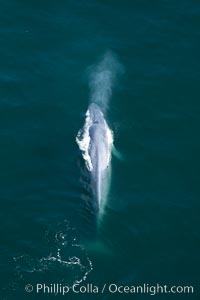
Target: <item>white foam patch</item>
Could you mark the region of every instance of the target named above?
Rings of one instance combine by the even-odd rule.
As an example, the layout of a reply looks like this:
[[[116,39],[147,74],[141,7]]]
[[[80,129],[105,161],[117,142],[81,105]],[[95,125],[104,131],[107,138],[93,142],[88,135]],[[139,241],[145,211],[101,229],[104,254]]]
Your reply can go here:
[[[89,133],[90,127],[92,124],[92,119],[90,118],[90,114],[89,110],[87,110],[86,115],[84,126],[79,130],[77,135],[76,137],[76,141],[82,153],[83,158],[85,161],[87,169],[91,172],[93,168],[92,162],[89,153],[90,137]],[[104,118],[104,123],[106,131],[106,139],[108,143],[109,150],[108,152],[108,156],[106,159],[107,163],[107,167],[108,166],[111,160],[111,151],[113,144],[114,141],[113,132],[109,127],[107,123]],[[101,111],[101,113],[103,117],[103,113]]]
[[[89,146],[90,142],[89,129],[91,125],[92,121],[91,122],[90,113],[88,109],[86,113],[85,123],[83,127],[78,132],[76,139],[77,145],[78,143],[79,148],[82,152],[82,155],[86,163],[87,169],[91,172],[93,168],[91,160],[89,153]]]
[[[38,280],[42,280],[44,281],[53,276],[53,278],[61,282],[65,281],[71,286],[74,284],[78,284],[86,280],[89,274],[93,269],[93,265],[83,245],[78,241],[76,230],[67,223],[64,223],[60,225],[63,228],[52,235],[48,230],[45,234],[51,244],[52,251],[48,255],[39,258],[33,257],[27,254],[22,255],[12,258],[15,262],[16,266],[14,275],[15,277],[12,282],[12,290],[14,290],[24,283],[22,282],[30,281],[37,276]]]

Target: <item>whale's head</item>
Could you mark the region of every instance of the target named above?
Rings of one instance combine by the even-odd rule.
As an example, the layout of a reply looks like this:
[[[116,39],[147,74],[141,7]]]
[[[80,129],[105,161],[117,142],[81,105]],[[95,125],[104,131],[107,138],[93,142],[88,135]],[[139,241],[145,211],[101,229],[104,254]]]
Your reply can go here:
[[[88,109],[90,116],[90,120],[91,124],[104,124],[104,117],[103,113],[100,108],[96,103],[91,103],[88,108]]]

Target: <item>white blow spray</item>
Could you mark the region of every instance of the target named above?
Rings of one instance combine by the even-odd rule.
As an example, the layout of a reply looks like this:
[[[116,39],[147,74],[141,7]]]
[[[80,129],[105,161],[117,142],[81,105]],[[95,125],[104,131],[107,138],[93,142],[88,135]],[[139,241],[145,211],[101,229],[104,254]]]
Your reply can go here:
[[[108,109],[109,101],[112,95],[112,89],[114,85],[119,74],[123,72],[123,68],[122,66],[118,61],[115,55],[111,52],[107,52],[103,57],[103,58],[98,64],[93,66],[89,68],[89,76],[90,98],[90,102],[92,103],[96,103],[101,109],[105,114],[107,109]]]

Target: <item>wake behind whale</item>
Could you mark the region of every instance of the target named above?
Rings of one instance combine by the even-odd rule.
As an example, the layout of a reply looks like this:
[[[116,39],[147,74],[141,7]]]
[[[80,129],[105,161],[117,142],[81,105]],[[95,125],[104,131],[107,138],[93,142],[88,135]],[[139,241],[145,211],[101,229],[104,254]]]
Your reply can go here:
[[[81,151],[87,169],[90,175],[90,179],[93,198],[96,204],[98,210],[103,209],[107,195],[109,186],[111,167],[110,168],[111,154],[113,146],[113,131],[110,129],[106,120],[106,113],[108,109],[109,101],[112,94],[112,89],[117,75],[121,70],[121,66],[116,59],[111,53],[107,53],[99,64],[91,69],[90,76],[90,89],[91,93],[89,106],[85,115],[85,122],[83,127],[79,131],[76,138],[76,141]]]

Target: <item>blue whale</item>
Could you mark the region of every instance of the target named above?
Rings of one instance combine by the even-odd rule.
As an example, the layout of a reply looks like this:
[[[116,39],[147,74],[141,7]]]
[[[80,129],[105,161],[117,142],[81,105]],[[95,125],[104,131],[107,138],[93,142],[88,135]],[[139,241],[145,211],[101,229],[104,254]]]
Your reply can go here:
[[[97,203],[98,208],[101,208],[105,200],[108,187],[109,175],[109,168],[111,159],[111,155],[113,143],[113,135],[107,123],[104,115],[102,111],[99,106],[95,103],[91,103],[88,108],[86,114],[86,118],[84,127],[80,130],[77,136],[76,140],[81,150],[86,163],[86,166],[90,174],[91,180],[91,185],[93,197]]]

